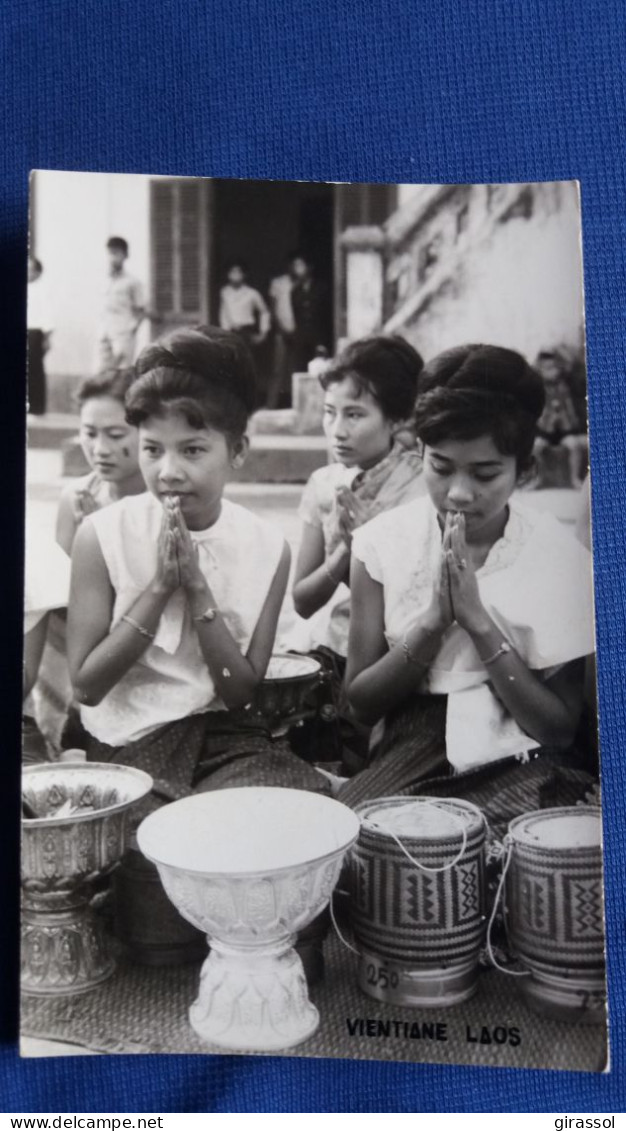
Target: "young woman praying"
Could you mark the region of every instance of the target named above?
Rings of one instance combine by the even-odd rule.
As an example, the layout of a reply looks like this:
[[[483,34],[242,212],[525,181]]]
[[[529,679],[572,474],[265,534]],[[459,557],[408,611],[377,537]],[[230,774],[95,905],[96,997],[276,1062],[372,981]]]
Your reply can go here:
[[[335,705],[339,704],[348,646],[350,610],[349,573],[353,532],[372,517],[424,492],[419,480],[422,462],[415,448],[409,449],[395,437],[412,416],[423,359],[409,343],[398,337],[377,336],[352,343],[320,378],[324,391],[324,427],[333,462],[313,473],[305,487],[299,511],[302,522],[302,537],[295,573],[293,596],[296,612],[309,623],[298,625],[289,643],[296,651],[314,651],[333,676]]]
[[[62,493],[57,518],[56,536],[58,544],[70,555],[77,529],[85,516],[126,496],[143,493],[146,488],[139,468],[137,429],[126,421],[124,400],[134,376],[133,371],[125,370],[107,373],[85,380],[79,388],[77,399],[80,409],[80,441],[83,453],[92,471],[70,484]]]
[[[423,448],[425,497],[377,517],[353,534],[352,549],[350,645],[346,678],[348,698],[359,719],[378,726],[369,767],[343,786],[339,798],[352,805],[372,797],[405,793],[464,797],[479,804],[498,833],[519,813],[546,806],[570,804],[583,797],[592,782],[574,745],[582,706],[585,660],[594,650],[590,554],[553,515],[524,503],[514,493],[531,471],[536,424],[545,403],[542,380],[518,353],[499,347],[472,345],[447,351],[430,362],[420,375],[415,423]]]
[[[247,784],[283,785],[327,791],[323,777],[278,743],[272,744],[263,718],[247,709],[269,661],[289,570],[289,551],[281,531],[222,495],[230,472],[245,460],[247,417],[255,398],[254,370],[246,344],[234,333],[208,327],[205,331],[180,330],[144,350],[137,361],[137,378],[127,394],[126,418],[139,434],[139,464],[148,489],[144,494],[126,497],[84,519],[74,543],[68,634],[69,665],[83,723],[89,735],[88,758],[136,765],[154,777],[153,806],[198,790]]]

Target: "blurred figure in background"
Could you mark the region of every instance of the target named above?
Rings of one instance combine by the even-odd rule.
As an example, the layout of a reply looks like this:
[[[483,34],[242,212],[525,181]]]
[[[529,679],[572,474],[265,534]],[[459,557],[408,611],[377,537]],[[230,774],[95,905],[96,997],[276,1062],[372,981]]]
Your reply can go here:
[[[94,372],[99,373],[113,369],[127,368],[134,363],[137,331],[147,314],[142,283],[125,269],[129,253],[129,244],[124,238],[115,236],[109,239],[106,246],[109,260],[108,280],[105,288],[102,321],[97,346],[97,351]]]
[[[49,347],[53,327],[50,312],[46,285],[42,278],[43,267],[40,261],[33,256],[29,256],[28,269],[27,323],[28,337],[28,411],[34,415],[42,415],[46,412],[47,400],[46,378],[44,359]]]
[[[584,364],[582,368],[582,400],[577,386],[580,382],[576,358],[572,357],[565,348],[551,350],[543,350],[536,356],[535,367],[543,379],[546,397],[546,404],[538,424],[538,438],[536,442],[536,454],[540,457],[547,447],[560,447],[566,451],[570,483],[573,488],[580,488],[587,470],[588,443],[586,431],[585,382]]]
[[[297,252],[290,257],[290,272],[293,282],[291,293],[291,302],[295,327],[293,337],[293,372],[306,372],[310,361],[317,355],[321,346],[328,352],[331,346],[330,319],[327,287],[314,276],[311,262],[303,253]]]
[[[287,260],[287,271],[271,280],[269,291],[269,296],[273,330],[272,370],[268,385],[267,405],[270,409],[291,407],[291,378],[293,371],[293,359],[294,337],[296,326],[292,303],[292,294],[294,279],[291,273],[292,257]]]
[[[227,283],[221,288],[220,295],[219,324],[222,329],[235,332],[245,339],[252,353],[260,385],[265,383],[262,379],[262,347],[269,335],[271,323],[270,313],[264,300],[259,291],[249,285],[247,281],[247,265],[242,259],[232,260],[227,270]]]
[[[24,613],[24,646],[22,738],[23,763],[28,764],[48,760],[48,750],[46,741],[34,717],[35,704],[29,699],[38,679],[47,638],[50,615],[53,610],[63,609],[67,606],[70,577],[70,561],[57,545],[41,534],[40,528],[27,514],[25,558]]]

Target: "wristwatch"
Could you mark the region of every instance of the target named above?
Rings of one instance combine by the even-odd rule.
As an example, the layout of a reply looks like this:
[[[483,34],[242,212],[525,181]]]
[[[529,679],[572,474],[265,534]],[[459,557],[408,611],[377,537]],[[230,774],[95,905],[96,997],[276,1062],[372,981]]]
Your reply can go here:
[[[216,618],[218,610],[213,607],[209,607],[201,614],[192,618],[196,622],[212,622]]]

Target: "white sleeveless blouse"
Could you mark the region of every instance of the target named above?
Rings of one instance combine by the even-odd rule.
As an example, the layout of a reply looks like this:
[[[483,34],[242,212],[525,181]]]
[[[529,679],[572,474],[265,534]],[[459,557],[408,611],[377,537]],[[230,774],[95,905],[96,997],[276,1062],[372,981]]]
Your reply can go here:
[[[509,502],[509,518],[503,535],[493,546],[483,566],[476,574],[481,599],[491,617],[528,667],[545,680],[562,665],[594,652],[594,626],[591,555],[555,517],[514,499]],[[438,654],[423,677],[416,666],[416,691],[447,695],[446,742],[448,760],[456,770],[465,770],[513,755],[526,755],[540,745],[520,728],[491,689],[488,672],[467,632],[455,623],[444,634]],[[441,535],[434,506],[427,497],[380,515],[354,532],[352,553],[383,588],[386,639],[390,646],[397,644],[430,601],[441,555]]]
[[[163,612],[154,641],[98,706],[81,708],[82,723],[95,738],[113,746],[123,746],[146,735],[165,724],[198,712],[224,710],[224,703],[217,697],[182,590],[173,593]],[[198,549],[200,567],[213,593],[218,608],[243,655],[247,651],[277,569],[285,543],[281,531],[238,504],[223,499],[219,519],[207,530],[189,532]],[[148,493],[125,498],[84,519],[95,530],[115,594],[111,630],[149,585],[155,573],[157,544],[163,509],[155,497]]]

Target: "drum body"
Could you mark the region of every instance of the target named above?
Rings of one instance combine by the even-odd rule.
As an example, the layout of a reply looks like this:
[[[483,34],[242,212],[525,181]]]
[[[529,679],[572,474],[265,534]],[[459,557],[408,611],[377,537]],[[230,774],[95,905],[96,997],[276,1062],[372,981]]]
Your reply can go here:
[[[518,818],[510,824],[508,833],[510,858],[506,879],[505,914],[508,938],[512,950],[529,973],[529,977],[516,979],[530,1006],[536,1011],[554,1018],[605,1024],[605,972],[600,809],[592,807],[579,806],[538,811]]]
[[[475,990],[479,955],[485,932],[485,849],[486,823],[480,810],[469,802],[453,799],[413,798],[387,798],[367,802],[357,810],[362,822],[359,838],[350,856],[351,919],[360,954],[358,984],[371,997],[394,1004],[423,1006],[452,1006],[468,999]]]

